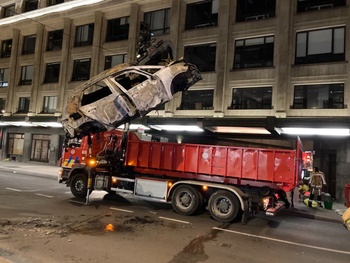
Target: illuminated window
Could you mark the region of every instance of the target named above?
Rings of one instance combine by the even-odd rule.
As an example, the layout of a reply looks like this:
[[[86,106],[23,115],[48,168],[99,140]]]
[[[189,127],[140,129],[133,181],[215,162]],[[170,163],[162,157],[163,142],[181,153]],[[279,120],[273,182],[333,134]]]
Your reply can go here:
[[[4,113],[5,111],[6,99],[4,98],[0,98],[0,114]]]
[[[345,61],[345,27],[340,27],[338,28],[333,28],[316,30],[304,32],[297,33],[296,48],[296,53],[295,64],[318,63],[338,61]]]
[[[318,85],[298,85],[294,87],[294,98],[293,109],[323,109],[340,108],[340,109],[344,108],[344,84],[320,84]]]
[[[189,90],[182,92],[182,101],[179,110],[212,110],[213,108],[213,98],[214,90],[212,89],[208,89],[204,90]]]
[[[0,87],[8,87],[8,81],[9,73],[9,69],[7,68],[4,68],[0,69]]]

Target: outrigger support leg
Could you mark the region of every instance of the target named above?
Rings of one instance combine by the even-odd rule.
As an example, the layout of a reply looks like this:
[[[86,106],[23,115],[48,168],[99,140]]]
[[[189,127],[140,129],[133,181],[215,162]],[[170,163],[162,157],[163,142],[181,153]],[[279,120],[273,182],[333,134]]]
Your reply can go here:
[[[92,174],[90,169],[88,169],[88,175],[87,190],[86,200],[85,205],[89,205],[89,197],[92,191],[92,180],[93,182]]]
[[[93,177],[91,169],[87,169],[88,174],[87,187],[87,192],[85,205],[88,205],[89,203],[89,196],[92,190],[92,178],[93,180],[92,175]],[[90,134],[88,134],[88,149],[89,157],[91,157],[92,151],[92,140]]]

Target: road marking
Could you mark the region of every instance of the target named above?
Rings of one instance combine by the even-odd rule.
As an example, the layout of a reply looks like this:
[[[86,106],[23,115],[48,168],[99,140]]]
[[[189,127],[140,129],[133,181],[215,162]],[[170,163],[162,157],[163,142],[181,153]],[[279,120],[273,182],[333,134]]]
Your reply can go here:
[[[70,200],[68,201],[74,203],[83,204],[84,206],[85,202],[84,202],[72,200]]]
[[[157,217],[160,219],[172,221],[185,224],[190,224],[190,222],[186,221],[179,220],[171,218],[163,217]]]
[[[18,189],[10,188],[6,188],[6,189],[11,191],[22,192],[22,190]]]
[[[36,194],[36,195],[49,198],[53,198],[53,196],[43,194],[37,193]]]
[[[122,209],[111,207],[109,207],[109,209],[123,212],[130,213],[134,213],[134,211]]]
[[[302,244],[294,242],[278,239],[262,236],[246,233],[236,231],[232,230],[224,229],[216,227],[213,227],[213,230],[214,229],[231,233],[245,236],[258,238],[276,242],[278,242],[286,244],[298,246],[310,248],[320,250],[338,253],[350,255],[350,252],[348,251],[338,250],[321,247],[314,246],[305,244]]]

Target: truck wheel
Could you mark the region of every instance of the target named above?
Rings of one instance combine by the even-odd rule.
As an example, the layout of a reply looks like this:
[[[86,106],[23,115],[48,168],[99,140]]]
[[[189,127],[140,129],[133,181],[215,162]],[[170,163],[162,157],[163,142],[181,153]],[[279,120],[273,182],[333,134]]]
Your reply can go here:
[[[172,195],[172,206],[175,211],[179,214],[184,215],[191,215],[196,212],[201,204],[200,200],[201,201],[202,199],[198,190],[191,186],[184,185],[182,186],[178,186],[174,191]]]
[[[70,185],[71,193],[76,197],[82,198],[86,197],[87,191],[87,177],[83,174],[78,174],[73,177],[73,178]]]
[[[224,190],[218,190],[211,195],[209,199],[208,205],[209,211],[212,217],[216,220],[220,222],[223,222],[227,223],[231,222],[237,217],[239,210],[239,202],[236,196],[232,193],[228,191]]]

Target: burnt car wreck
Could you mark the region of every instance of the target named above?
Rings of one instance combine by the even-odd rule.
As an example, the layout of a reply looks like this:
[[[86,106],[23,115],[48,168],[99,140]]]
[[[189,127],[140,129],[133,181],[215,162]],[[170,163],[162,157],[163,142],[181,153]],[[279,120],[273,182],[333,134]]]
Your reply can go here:
[[[167,102],[173,99],[174,95],[180,91],[185,91],[201,79],[201,75],[196,66],[179,60],[180,61],[174,61],[166,65],[151,65],[133,66],[129,64],[120,64],[95,76],[86,82],[74,89],[73,93],[69,96],[65,111],[62,116],[62,123],[68,137],[81,137],[98,130],[111,130],[138,117],[143,116]]]

